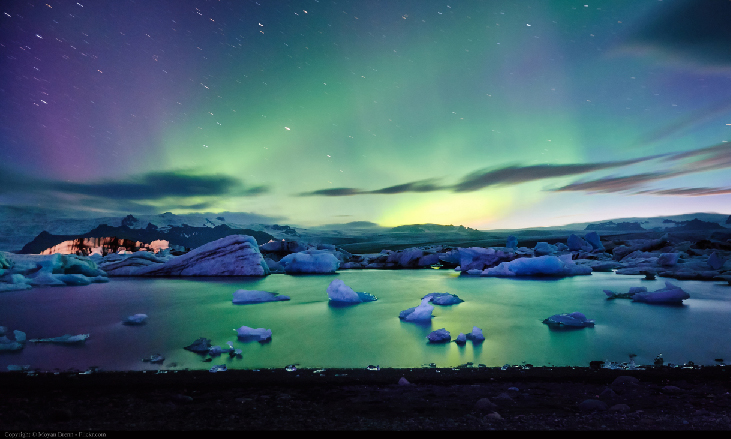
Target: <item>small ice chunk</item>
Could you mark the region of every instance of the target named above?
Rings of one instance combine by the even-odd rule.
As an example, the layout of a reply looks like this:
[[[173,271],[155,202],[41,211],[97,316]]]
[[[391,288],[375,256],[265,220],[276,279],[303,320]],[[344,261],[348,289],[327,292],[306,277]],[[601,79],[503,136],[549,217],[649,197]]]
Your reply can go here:
[[[72,344],[83,343],[89,338],[90,334],[84,334],[74,335],[66,334],[59,337],[39,339],[32,339],[28,341],[35,343],[45,342],[59,344]]]
[[[460,345],[462,345],[466,344],[467,339],[465,334],[464,333],[460,333],[456,339],[455,342]]]
[[[136,314],[126,318],[123,322],[124,325],[141,325],[145,324],[148,317],[146,314]]]
[[[475,326],[473,326],[472,332],[466,336],[467,338],[468,339],[473,341],[473,343],[479,343],[484,341],[486,337],[484,337],[481,329]]]
[[[426,295],[422,300],[419,306],[410,308],[406,310],[400,312],[399,317],[400,319],[412,322],[421,321],[430,321],[432,317],[432,313],[434,306],[429,303],[432,299],[432,295]]]
[[[271,329],[259,328],[255,329],[247,326],[242,326],[238,329],[234,329],[237,333],[239,338],[244,340],[251,339],[255,339],[260,342],[264,342],[271,339],[272,335]]]
[[[456,295],[451,294],[447,293],[437,293],[435,292],[423,297],[422,300],[428,296],[432,297],[431,303],[438,305],[449,305],[458,304],[464,301]]]
[[[451,336],[449,332],[445,328],[441,328],[430,333],[427,337],[430,343],[445,343],[451,341]]]
[[[544,320],[543,323],[547,324],[550,326],[585,327],[593,327],[595,322],[592,320],[587,319],[585,315],[579,312],[574,312],[569,314],[556,314]]]
[[[340,279],[334,279],[329,285],[327,289],[327,293],[330,300],[334,302],[355,303],[359,303],[363,302],[361,295],[357,293]]]
[[[213,373],[222,372],[227,370],[227,368],[225,364],[221,364],[223,365],[216,365],[209,369],[209,372]]]
[[[268,302],[279,301],[286,301],[290,300],[290,296],[281,295],[281,296],[267,291],[251,290],[243,290],[238,290],[233,293],[233,304],[248,304]]]
[[[683,300],[687,299],[691,296],[679,287],[668,282],[666,282],[666,287],[652,292],[645,292],[634,294],[631,299],[634,301],[649,303],[682,303]]]

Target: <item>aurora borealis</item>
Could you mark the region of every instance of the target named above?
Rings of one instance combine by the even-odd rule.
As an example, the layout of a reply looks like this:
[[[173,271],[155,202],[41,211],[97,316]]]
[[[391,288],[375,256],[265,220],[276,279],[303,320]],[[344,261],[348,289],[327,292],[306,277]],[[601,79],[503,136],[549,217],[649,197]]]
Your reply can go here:
[[[248,212],[301,226],[368,220],[385,226],[420,223],[459,224],[480,229],[517,228],[635,216],[670,215],[705,211],[731,214],[731,17],[731,3],[723,1],[617,0],[593,2],[555,1],[266,1],[109,0],[101,1],[12,1],[2,3],[0,18],[0,204],[86,210],[107,214],[218,212]]]

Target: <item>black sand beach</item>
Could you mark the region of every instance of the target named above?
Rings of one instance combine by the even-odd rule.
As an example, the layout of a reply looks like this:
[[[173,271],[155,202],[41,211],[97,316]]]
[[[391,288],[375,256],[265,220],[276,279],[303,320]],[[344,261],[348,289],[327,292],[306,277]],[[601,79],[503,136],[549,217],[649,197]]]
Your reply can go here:
[[[215,373],[204,371],[57,373],[8,372],[0,374],[0,427],[7,431],[77,431],[181,430],[731,430],[731,368],[725,366],[674,368],[665,366],[638,370],[618,370],[568,367],[536,368],[513,367],[509,369],[468,367],[452,369],[428,368],[368,370],[364,369],[232,370]],[[398,385],[403,376],[410,385]]]

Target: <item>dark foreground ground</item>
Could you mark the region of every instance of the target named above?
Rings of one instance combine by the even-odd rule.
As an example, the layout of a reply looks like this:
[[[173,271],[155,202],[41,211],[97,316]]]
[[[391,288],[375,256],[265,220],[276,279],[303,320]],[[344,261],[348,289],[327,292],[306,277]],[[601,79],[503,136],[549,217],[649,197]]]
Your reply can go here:
[[[123,430],[524,430],[731,430],[731,365],[695,369],[663,368],[636,371],[581,368],[542,368],[501,370],[492,368],[438,369],[434,368],[365,370],[359,369],[297,370],[290,373],[282,369],[254,371],[248,370],[211,373],[207,371],[129,372],[34,374],[8,372],[0,374],[0,431],[86,431],[113,432]],[[403,376],[411,385],[398,385]]]

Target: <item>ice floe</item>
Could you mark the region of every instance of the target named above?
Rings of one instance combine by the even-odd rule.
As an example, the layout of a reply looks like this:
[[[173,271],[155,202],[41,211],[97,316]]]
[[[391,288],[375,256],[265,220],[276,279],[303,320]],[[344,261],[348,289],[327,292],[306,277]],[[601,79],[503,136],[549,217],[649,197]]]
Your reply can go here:
[[[590,267],[575,264],[570,253],[562,256],[542,256],[531,258],[521,258],[508,262],[502,262],[496,267],[488,269],[482,272],[482,276],[551,276],[564,277],[580,275],[589,275],[593,271]]]
[[[241,326],[239,329],[233,329],[237,332],[238,338],[245,341],[248,340],[256,340],[260,342],[265,342],[272,339],[272,333],[271,329],[259,328],[254,329],[247,326]]]
[[[596,321],[587,319],[583,313],[577,312],[567,314],[556,314],[544,320],[543,323],[550,325],[548,326],[582,327],[593,327]]]
[[[427,337],[430,343],[445,343],[451,341],[451,336],[449,332],[444,328],[433,331]]]
[[[285,295],[278,295],[270,292],[257,290],[245,290],[238,290],[233,293],[233,298],[232,302],[235,304],[251,304],[268,302],[279,301],[286,301],[290,300],[290,297]]]
[[[444,305],[442,306],[457,304],[464,301],[456,295],[447,293],[435,293],[437,292],[426,295],[422,299],[422,300],[430,296],[432,297],[431,303],[438,305]]]
[[[360,292],[356,292],[339,279],[335,279],[328,285],[327,292],[330,301],[344,303],[357,303],[368,302],[377,300],[376,297],[368,293]]]
[[[340,261],[330,252],[323,250],[308,250],[303,252],[289,254],[280,260],[279,264],[284,267],[284,272],[288,274],[295,274],[306,273],[317,274],[334,273],[340,266]]]
[[[123,322],[123,324],[126,325],[132,326],[137,325],[141,325],[145,324],[148,317],[146,314],[134,314],[136,315],[128,316]]]
[[[432,316],[432,311],[434,310],[434,306],[430,304],[432,297],[431,295],[426,295],[422,300],[420,305],[416,307],[409,308],[406,310],[400,312],[399,317],[400,319],[411,322],[426,322],[431,320]]]
[[[65,334],[65,335],[57,337],[50,338],[32,339],[28,342],[37,343],[42,343],[65,344],[77,344],[84,343],[90,336],[90,334],[83,334],[75,335]]]

